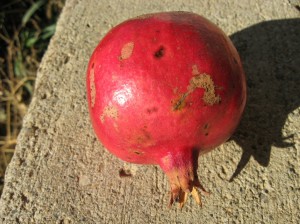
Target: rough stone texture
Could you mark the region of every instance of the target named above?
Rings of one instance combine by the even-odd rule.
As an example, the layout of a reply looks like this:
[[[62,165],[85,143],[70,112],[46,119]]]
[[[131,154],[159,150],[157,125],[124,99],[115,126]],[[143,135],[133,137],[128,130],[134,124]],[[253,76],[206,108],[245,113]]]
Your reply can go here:
[[[299,92],[300,80],[300,32],[299,7],[295,1],[281,0],[266,1],[262,0],[213,1],[181,0],[170,1],[164,0],[142,1],[128,0],[124,1],[68,0],[57,26],[57,31],[51,42],[38,72],[35,94],[18,140],[16,152],[6,174],[4,191],[0,203],[0,223],[7,223],[300,223],[300,186],[299,181],[300,169],[299,164],[300,156],[300,96]],[[247,75],[249,97],[245,115],[238,130],[231,140],[212,152],[200,158],[198,173],[203,184],[212,194],[204,199],[204,208],[197,207],[194,201],[190,200],[182,210],[175,207],[167,209],[169,187],[166,177],[158,167],[126,164],[109,154],[96,139],[90,124],[87,108],[85,88],[85,73],[88,60],[94,48],[108,30],[125,19],[145,13],[172,10],[181,10],[192,11],[203,15],[218,25],[232,38],[242,57]],[[119,169],[131,172],[132,177],[119,177]],[[232,174],[236,177],[230,182]]]

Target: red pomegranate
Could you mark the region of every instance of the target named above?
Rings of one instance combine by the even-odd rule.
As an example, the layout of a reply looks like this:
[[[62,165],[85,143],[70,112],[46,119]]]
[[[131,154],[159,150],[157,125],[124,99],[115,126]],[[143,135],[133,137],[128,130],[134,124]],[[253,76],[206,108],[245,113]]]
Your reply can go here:
[[[197,170],[198,156],[220,145],[230,137],[239,123],[246,102],[246,86],[244,73],[238,53],[229,38],[215,25],[206,19],[196,14],[187,12],[161,12],[142,16],[128,20],[113,28],[103,39],[95,49],[89,63],[87,73],[87,91],[91,120],[96,134],[105,147],[112,153],[124,161],[140,164],[158,164],[167,175],[169,179],[171,190],[170,206],[176,200],[182,208],[190,192],[200,205],[200,198],[197,188],[203,189],[197,177]]]

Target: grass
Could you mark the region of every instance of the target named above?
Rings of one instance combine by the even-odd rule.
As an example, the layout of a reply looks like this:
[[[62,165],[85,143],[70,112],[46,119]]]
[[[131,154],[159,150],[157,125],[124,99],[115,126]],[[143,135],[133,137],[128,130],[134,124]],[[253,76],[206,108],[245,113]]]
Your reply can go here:
[[[66,0],[2,0],[0,4],[0,99],[0,196],[3,188],[5,171],[14,153],[18,135],[22,125],[22,121],[25,114],[33,94],[36,72],[42,57],[47,48],[50,38],[55,32],[56,22]]]

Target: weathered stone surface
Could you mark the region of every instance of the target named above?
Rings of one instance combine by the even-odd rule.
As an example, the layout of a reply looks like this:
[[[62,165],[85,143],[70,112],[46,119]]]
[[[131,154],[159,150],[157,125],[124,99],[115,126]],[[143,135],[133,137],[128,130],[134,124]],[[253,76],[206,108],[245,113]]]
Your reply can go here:
[[[270,1],[258,0],[214,1],[180,0],[170,1],[164,0],[142,1],[128,0],[124,1],[68,0],[58,23],[56,33],[51,42],[38,72],[35,94],[18,140],[16,152],[6,174],[4,191],[0,203],[0,223],[298,223],[300,219],[300,170],[299,166],[300,144],[300,97],[299,93],[300,79],[300,20],[297,5],[287,0],[276,0]],[[115,25],[126,19],[146,12],[178,10],[192,11],[203,15],[221,27],[232,38],[242,57],[247,75],[249,97],[245,115],[238,130],[231,140],[212,152],[200,158],[198,174],[203,184],[212,194],[205,198],[203,209],[199,208],[191,199],[182,210],[175,207],[167,209],[169,187],[166,177],[157,166],[140,166],[124,163],[107,152],[96,139],[90,124],[87,108],[85,89],[85,73],[88,61],[93,49],[108,30]],[[132,172],[132,177],[119,177],[119,169]],[[229,181],[233,173],[237,174],[233,181]]]

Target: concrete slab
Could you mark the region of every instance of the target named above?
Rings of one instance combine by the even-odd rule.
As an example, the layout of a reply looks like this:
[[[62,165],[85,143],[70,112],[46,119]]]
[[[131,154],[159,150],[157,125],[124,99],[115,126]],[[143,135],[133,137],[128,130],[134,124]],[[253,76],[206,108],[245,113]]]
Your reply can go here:
[[[124,1],[68,0],[58,23],[56,34],[52,39],[38,72],[35,93],[18,140],[16,152],[6,174],[4,191],[0,203],[0,223],[7,223],[300,223],[300,187],[299,178],[300,132],[300,98],[299,94],[300,34],[299,6],[296,1],[280,0],[267,1],[261,0],[214,1],[180,0],[170,1],[164,0],[142,1],[128,0]],[[230,141],[208,154],[200,158],[198,174],[204,186],[211,191],[211,195],[205,198],[203,209],[199,208],[191,199],[182,210],[175,207],[167,209],[169,187],[166,177],[157,166],[138,166],[122,162],[107,152],[96,139],[90,124],[87,107],[85,88],[85,76],[86,66],[93,49],[108,30],[125,19],[145,13],[172,10],[180,10],[191,11],[203,15],[221,27],[232,38],[242,57],[247,75],[249,90],[249,98],[245,115],[238,130]],[[131,172],[133,176],[124,178],[119,177],[119,172],[122,168]],[[232,174],[234,179],[230,182]]]

